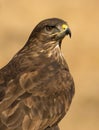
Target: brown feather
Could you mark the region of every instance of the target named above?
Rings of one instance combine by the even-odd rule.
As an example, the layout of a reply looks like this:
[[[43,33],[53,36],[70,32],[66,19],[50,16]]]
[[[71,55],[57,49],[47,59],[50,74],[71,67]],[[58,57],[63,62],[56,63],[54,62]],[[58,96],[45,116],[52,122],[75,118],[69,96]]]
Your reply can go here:
[[[60,44],[63,38],[64,37],[60,37],[57,41],[56,36],[56,32],[59,33],[56,29],[57,25],[61,26],[63,24],[68,24],[62,20],[58,19],[54,18],[56,19],[49,19],[42,22],[38,25],[36,27],[33,31],[24,47],[17,53],[9,63],[0,70],[0,130],[59,130],[58,123],[65,115],[67,112],[70,106],[74,92],[74,82],[69,70],[68,66],[64,58],[61,53]],[[49,26],[55,26],[53,27],[54,29],[50,31],[52,32],[47,32],[45,29],[46,25]]]

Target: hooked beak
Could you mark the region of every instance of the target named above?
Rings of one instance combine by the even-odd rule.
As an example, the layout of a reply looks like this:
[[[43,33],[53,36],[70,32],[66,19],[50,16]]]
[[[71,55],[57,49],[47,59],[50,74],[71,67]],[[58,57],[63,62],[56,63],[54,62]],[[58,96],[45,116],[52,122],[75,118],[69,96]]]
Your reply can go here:
[[[68,34],[71,39],[71,31],[68,27],[65,32],[65,33],[67,36]]]
[[[64,25],[60,26],[57,27],[59,31],[60,32],[56,33],[56,36],[54,33],[53,37],[54,36],[53,38],[57,39],[55,40],[60,40],[58,39],[62,40],[66,35],[69,35],[70,39],[71,37],[71,31],[67,24],[62,24]]]
[[[63,24],[60,28],[60,37],[64,38],[66,35],[69,35],[70,39],[71,37],[71,31],[67,24]]]

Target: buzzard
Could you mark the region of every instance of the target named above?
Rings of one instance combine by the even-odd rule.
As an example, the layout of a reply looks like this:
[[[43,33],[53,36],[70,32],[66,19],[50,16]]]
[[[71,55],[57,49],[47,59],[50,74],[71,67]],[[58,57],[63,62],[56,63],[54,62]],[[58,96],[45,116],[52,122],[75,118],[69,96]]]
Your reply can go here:
[[[64,117],[67,112],[69,108],[75,91],[74,86],[74,82],[69,70],[68,66],[62,54],[61,49],[61,45],[63,38],[67,35],[71,36],[71,32],[68,26],[67,22],[57,18],[47,19],[42,21],[35,27],[30,36],[28,40],[24,46],[12,59],[7,65],[0,69],[0,130],[59,130],[58,124],[63,117]]]

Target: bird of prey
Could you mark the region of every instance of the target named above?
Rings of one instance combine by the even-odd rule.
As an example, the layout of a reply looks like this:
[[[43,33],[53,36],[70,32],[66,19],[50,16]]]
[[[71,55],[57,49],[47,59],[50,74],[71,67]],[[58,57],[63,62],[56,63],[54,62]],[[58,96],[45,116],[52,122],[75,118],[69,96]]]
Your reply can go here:
[[[61,49],[61,45],[63,38],[67,35],[71,36],[71,32],[67,22],[57,18],[50,18],[40,22],[33,30],[29,38],[24,46],[11,60],[7,65],[0,69],[0,130],[59,130],[58,124],[66,114],[69,108],[75,91],[74,86],[74,82],[69,70],[68,66],[62,54]]]

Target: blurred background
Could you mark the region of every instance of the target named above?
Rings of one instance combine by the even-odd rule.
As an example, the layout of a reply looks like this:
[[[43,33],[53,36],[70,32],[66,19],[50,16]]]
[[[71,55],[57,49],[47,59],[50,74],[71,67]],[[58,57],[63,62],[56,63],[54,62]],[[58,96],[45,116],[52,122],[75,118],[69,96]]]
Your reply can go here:
[[[68,22],[72,32],[72,38],[67,37],[63,40],[62,49],[63,52],[75,81],[76,93],[74,98],[70,109],[66,117],[62,120],[60,124],[61,130],[99,130],[99,0],[74,0],[76,1],[71,0],[67,1],[68,0],[42,0],[44,1],[36,0],[0,0],[0,68],[7,64],[8,62],[19,49],[24,45],[28,38],[30,33],[37,23],[44,19],[53,17],[57,17],[63,19]]]

